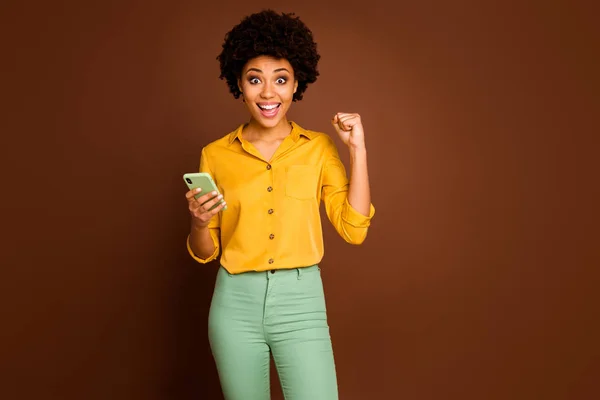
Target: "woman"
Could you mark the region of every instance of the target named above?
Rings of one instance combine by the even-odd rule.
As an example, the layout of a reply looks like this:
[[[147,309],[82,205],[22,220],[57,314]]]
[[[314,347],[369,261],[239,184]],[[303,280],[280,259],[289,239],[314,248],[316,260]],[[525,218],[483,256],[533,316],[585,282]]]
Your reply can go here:
[[[292,102],[301,100],[308,85],[316,81],[319,56],[310,30],[293,14],[280,14],[267,10],[245,18],[227,34],[220,55],[221,79],[225,79],[233,96],[242,99],[251,116],[248,122],[202,149],[199,171],[211,173],[222,195],[207,193],[194,200],[200,190],[193,190],[186,193],[192,220],[187,246],[191,256],[200,263],[208,263],[221,255],[209,316],[209,340],[226,400],[261,400],[270,398],[269,366],[272,353],[286,399],[305,400],[330,400],[338,398],[336,375],[319,265],[324,252],[319,209],[320,200],[324,202],[327,216],[339,234],[349,243],[359,244],[364,241],[375,208],[371,205],[363,127],[359,114],[338,113],[333,116],[332,124],[351,155],[350,183],[333,141],[327,134],[305,129],[285,116]],[[221,205],[208,211],[223,198]]]

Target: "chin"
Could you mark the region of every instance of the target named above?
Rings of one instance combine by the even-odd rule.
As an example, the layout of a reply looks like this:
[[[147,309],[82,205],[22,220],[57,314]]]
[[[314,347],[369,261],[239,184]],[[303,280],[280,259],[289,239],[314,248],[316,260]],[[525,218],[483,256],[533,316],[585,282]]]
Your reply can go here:
[[[279,125],[281,121],[281,119],[279,119],[275,121],[271,120],[267,120],[267,121],[259,119],[258,122],[263,126],[266,128],[273,128]]]
[[[257,115],[253,115],[253,119],[261,126],[265,128],[273,128],[277,126],[281,123],[285,116],[278,116],[278,118],[274,119],[269,119],[261,117],[263,116]]]

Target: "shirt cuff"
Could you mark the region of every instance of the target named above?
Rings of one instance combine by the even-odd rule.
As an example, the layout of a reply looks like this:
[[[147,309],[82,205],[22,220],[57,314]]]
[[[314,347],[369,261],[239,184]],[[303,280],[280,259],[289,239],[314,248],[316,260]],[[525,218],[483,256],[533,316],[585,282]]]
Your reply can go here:
[[[205,264],[212,261],[216,259],[219,253],[219,247],[218,242],[215,241],[215,239],[212,229],[210,232],[215,248],[214,252],[207,258],[204,259],[199,257],[195,254],[191,248],[189,240],[190,239],[190,235],[188,234],[186,241],[186,246],[189,253],[193,259],[200,263]]]
[[[348,201],[346,198],[341,217],[344,222],[345,222],[352,226],[360,228],[370,226],[370,222],[373,217],[375,213],[375,209],[372,203],[370,205],[369,215],[366,216],[356,211]]]

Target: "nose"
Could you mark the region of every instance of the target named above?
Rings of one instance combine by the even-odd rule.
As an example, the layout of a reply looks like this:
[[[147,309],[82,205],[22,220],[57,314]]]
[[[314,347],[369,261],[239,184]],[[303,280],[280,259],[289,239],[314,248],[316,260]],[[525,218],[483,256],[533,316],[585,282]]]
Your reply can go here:
[[[273,89],[271,83],[268,82],[263,85],[262,93],[261,91],[261,97],[268,99],[274,97],[274,94]]]

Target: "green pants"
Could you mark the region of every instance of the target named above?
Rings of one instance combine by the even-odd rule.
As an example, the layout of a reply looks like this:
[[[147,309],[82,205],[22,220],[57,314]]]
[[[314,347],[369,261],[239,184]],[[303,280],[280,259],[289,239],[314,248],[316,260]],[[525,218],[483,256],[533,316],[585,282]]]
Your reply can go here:
[[[270,398],[270,354],[272,354],[286,400],[338,400],[337,381],[320,269],[317,265],[309,267],[265,272],[251,272],[231,275],[222,266],[218,272],[209,315],[209,340],[217,368],[223,393],[226,400],[266,400]]]

